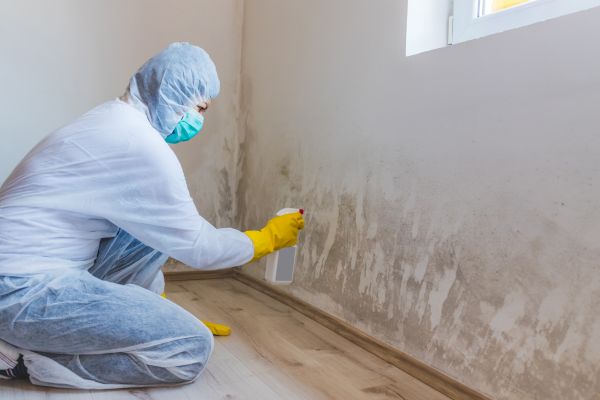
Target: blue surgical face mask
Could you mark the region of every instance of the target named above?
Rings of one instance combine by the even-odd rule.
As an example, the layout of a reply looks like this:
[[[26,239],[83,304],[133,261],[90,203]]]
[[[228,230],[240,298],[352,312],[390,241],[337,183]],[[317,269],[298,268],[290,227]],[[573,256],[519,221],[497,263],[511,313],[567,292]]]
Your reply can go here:
[[[185,116],[180,120],[171,134],[165,138],[167,143],[174,144],[190,140],[202,130],[204,122],[204,116],[195,110],[191,110],[185,114]]]

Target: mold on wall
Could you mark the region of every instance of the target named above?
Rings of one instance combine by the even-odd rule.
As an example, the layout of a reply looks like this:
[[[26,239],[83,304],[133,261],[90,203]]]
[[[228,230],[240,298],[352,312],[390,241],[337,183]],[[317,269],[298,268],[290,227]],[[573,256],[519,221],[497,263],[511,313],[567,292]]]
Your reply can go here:
[[[600,55],[592,52],[600,23],[600,9],[407,59],[404,55],[406,4],[394,1],[332,1],[278,2],[274,0],[254,0],[245,4],[242,109],[245,127],[238,167],[243,173],[237,192],[239,224],[244,228],[258,228],[282,206],[305,207],[307,222],[298,253],[295,282],[284,290],[344,320],[497,399],[599,399],[600,319],[596,314],[600,301],[599,189],[600,123]],[[244,273],[264,277],[264,264],[244,266]]]

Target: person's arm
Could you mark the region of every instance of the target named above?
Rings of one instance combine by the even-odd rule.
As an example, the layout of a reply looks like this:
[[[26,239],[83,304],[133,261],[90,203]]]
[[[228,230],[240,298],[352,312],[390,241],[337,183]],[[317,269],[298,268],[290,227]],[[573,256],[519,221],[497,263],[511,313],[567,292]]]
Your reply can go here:
[[[79,168],[70,178],[74,188],[72,202],[80,212],[110,221],[115,225],[123,229],[146,245],[162,252],[192,267],[200,269],[216,269],[242,265],[254,258],[254,247],[251,240],[244,233],[230,228],[218,229],[200,216],[189,193],[182,169],[174,153],[159,135],[152,131],[145,131],[122,124],[119,134],[113,133],[106,139],[101,139],[102,130],[74,143],[89,160],[89,167]]]
[[[144,171],[136,166],[131,179],[137,184],[125,185],[124,198],[120,203],[122,211],[111,219],[114,224],[125,230],[142,242],[194,268],[203,269],[228,268],[248,263],[254,256],[254,247],[252,241],[240,231],[229,228],[218,229],[200,216],[191,198],[180,165],[173,154],[165,154],[163,159],[155,160],[145,163],[148,169]]]
[[[113,135],[108,149],[106,140],[87,141],[80,146],[85,153],[95,160],[93,170],[75,179],[81,179],[81,183],[74,182],[74,186],[81,188],[74,195],[74,203],[82,205],[82,211],[110,221],[144,243],[192,267],[200,269],[217,269],[243,265],[264,255],[283,245],[279,238],[285,236],[284,240],[297,237],[300,222],[290,220],[285,224],[278,224],[281,235],[273,235],[272,223],[257,233],[246,234],[231,228],[218,229],[200,216],[189,193],[182,169],[175,155],[159,135],[152,131],[146,133],[138,131],[122,125],[123,134]],[[264,239],[259,244],[258,238]]]

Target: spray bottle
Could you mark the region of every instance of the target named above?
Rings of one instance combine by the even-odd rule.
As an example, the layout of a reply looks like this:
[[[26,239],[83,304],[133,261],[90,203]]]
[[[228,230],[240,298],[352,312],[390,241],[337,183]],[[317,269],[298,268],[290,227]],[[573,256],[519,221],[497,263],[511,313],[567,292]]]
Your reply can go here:
[[[279,284],[290,284],[293,280],[295,262],[297,246],[291,246],[293,247],[284,248],[267,256],[266,261],[266,268],[265,279],[269,282]],[[304,209],[288,208],[284,208],[277,213],[277,216],[280,216],[299,212],[304,215]]]

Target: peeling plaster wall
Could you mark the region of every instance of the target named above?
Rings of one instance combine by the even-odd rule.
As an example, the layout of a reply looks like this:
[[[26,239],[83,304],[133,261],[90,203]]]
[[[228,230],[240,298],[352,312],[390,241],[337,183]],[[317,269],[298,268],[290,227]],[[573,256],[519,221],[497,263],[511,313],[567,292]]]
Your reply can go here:
[[[600,399],[600,319],[597,312],[600,306],[600,84],[600,8],[411,58],[405,58],[406,2],[382,0],[368,2],[355,0],[305,1],[248,0],[245,5],[242,77],[242,116],[245,126],[240,163],[244,175],[237,190],[240,224],[245,228],[256,228],[283,206],[302,206],[308,210],[306,230],[301,240],[295,283],[284,290],[343,319],[469,385],[499,399]],[[264,264],[244,268],[247,274],[263,277]]]
[[[217,65],[222,83],[222,93],[211,108],[202,137],[183,146],[174,147],[183,165],[192,195],[203,215],[218,226],[232,225],[236,214],[234,196],[237,185],[236,165],[239,133],[239,99],[243,0],[180,0],[172,2],[157,0],[109,0],[95,1],[65,0],[0,0],[0,109],[3,143],[0,147],[0,183],[4,180],[29,149],[50,132],[98,104],[117,97],[123,93],[130,77],[146,59],[174,41],[189,41],[202,46],[210,53]]]

